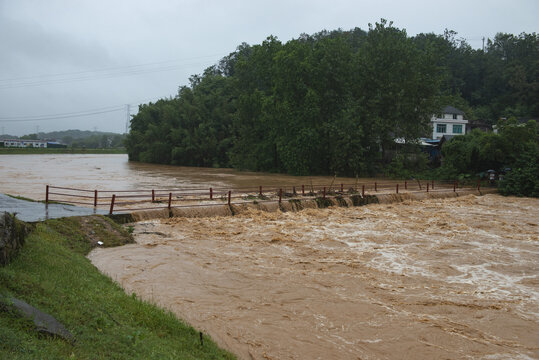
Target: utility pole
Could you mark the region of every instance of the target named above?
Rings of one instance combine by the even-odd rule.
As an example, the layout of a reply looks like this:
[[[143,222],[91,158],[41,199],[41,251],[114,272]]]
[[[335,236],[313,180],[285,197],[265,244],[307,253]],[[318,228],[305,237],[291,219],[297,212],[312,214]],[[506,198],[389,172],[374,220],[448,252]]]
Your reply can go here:
[[[130,113],[130,104],[126,104],[126,120],[125,133],[127,134],[129,131]]]

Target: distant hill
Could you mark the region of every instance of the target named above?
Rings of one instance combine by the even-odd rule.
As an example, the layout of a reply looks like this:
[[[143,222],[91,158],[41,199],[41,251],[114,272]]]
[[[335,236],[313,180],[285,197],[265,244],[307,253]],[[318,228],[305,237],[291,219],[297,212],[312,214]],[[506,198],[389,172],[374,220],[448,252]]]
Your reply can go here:
[[[16,139],[20,138],[27,139],[37,139],[42,140],[57,141],[68,146],[78,148],[90,148],[94,149],[107,148],[119,148],[123,147],[123,142],[126,134],[121,134],[109,132],[72,130],[48,132],[41,132],[37,134],[30,134],[19,137],[10,135],[0,135],[0,140],[9,139]]]
[[[0,135],[0,140],[11,139],[18,139],[18,136],[11,135],[7,134],[4,134]]]
[[[41,132],[37,134],[39,139],[52,139],[61,140],[65,138],[69,139],[70,141],[74,140],[78,140],[88,138],[94,136],[109,136],[122,135],[115,133],[110,132],[90,131],[86,130],[86,131],[71,129],[69,130],[60,131],[56,131],[45,133]]]

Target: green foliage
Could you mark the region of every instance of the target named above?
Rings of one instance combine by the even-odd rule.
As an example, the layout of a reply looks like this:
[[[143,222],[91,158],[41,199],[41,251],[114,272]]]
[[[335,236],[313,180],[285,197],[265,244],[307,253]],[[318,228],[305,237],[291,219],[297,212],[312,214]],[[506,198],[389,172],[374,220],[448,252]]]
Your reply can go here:
[[[537,105],[538,78],[537,65],[539,41],[535,33],[516,36],[501,34],[488,43],[487,51],[474,50],[451,31],[446,31],[443,35],[425,34],[409,37],[404,29],[396,28],[384,19],[364,31],[358,28],[348,31],[325,31],[312,35],[302,34],[299,38],[283,43],[273,36],[256,45],[241,44],[236,50],[200,74],[190,77],[190,86],[181,87],[176,97],[140,106],[138,114],[133,117],[126,145],[130,160],[190,166],[223,167],[304,175],[315,174],[370,175],[381,170],[389,163],[386,173],[394,176],[411,174],[404,168],[411,165],[399,158],[391,163],[391,156],[397,152],[394,138],[414,140],[430,133],[430,117],[446,105],[451,104],[465,111],[469,119],[481,119],[492,124],[497,118],[511,114],[518,116],[539,116]],[[507,162],[508,144],[494,136],[475,134],[454,145],[447,144],[447,162],[437,174],[447,177],[499,166]]]
[[[527,148],[520,154],[514,164],[512,169],[504,178],[499,185],[500,192],[505,195],[527,196],[532,197],[539,197],[539,143],[530,143],[527,144]]]
[[[506,195],[529,196],[539,196],[539,127],[535,121],[531,120],[524,124],[518,124],[515,119],[498,122],[499,134],[485,133],[477,130],[463,136],[456,137],[443,145],[442,152],[444,156],[442,166],[437,172],[438,177],[445,179],[461,179],[470,178],[488,170],[494,170],[499,173],[506,168],[512,168],[500,183],[500,191]]]
[[[424,175],[429,163],[427,154],[415,151],[409,151],[407,152],[399,153],[393,157],[392,161],[385,167],[384,172],[385,176],[389,178],[401,179],[405,179],[425,177]]]
[[[126,146],[131,160],[192,166],[230,166],[241,169],[281,172],[301,175],[314,174],[333,174],[346,175],[371,174],[381,158],[379,147],[388,147],[395,135],[410,139],[419,137],[427,130],[430,116],[438,107],[437,99],[440,83],[439,68],[431,62],[436,53],[429,47],[419,49],[405,33],[383,20],[365,32],[361,30],[322,32],[312,35],[303,35],[284,44],[271,36],[258,45],[243,44],[216,66],[209,67],[203,74],[191,77],[191,86],[180,88],[177,98],[161,100],[154,104],[141,105],[139,112],[132,120]]]
[[[38,224],[34,232],[28,237],[25,245],[17,258],[6,267],[0,267],[0,295],[16,297],[50,314],[63,323],[77,340],[72,344],[63,340],[42,336],[36,331],[31,321],[21,319],[10,313],[4,312],[0,304],[0,358],[7,359],[230,359],[234,356],[222,350],[205,337],[204,346],[200,345],[198,332],[177,319],[173,314],[125,293],[113,280],[100,273],[84,255],[90,246],[82,244],[90,234],[83,232],[79,226],[83,223],[65,219],[55,221]],[[108,236],[103,232],[103,239]]]

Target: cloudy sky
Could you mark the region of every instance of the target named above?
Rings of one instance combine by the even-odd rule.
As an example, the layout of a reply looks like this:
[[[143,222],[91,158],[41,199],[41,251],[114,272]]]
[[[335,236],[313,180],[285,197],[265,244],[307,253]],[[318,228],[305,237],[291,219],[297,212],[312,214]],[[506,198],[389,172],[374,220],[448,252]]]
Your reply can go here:
[[[482,37],[491,38],[498,32],[518,33],[539,31],[539,0],[533,0],[464,0],[443,1],[431,0],[390,1],[386,0],[289,0],[285,1],[231,0],[151,0],[0,0],[0,133],[15,135],[73,129],[125,132],[128,103],[131,115],[136,113],[138,104],[176,95],[179,86],[188,84],[189,75],[197,74],[234,50],[240,43],[258,44],[271,34],[284,41],[296,38],[302,33],[310,34],[323,30],[360,28],[367,29],[369,24],[384,18],[394,22],[394,26],[406,29],[409,35],[425,32],[440,34],[447,28],[455,31],[474,48],[481,47]]]

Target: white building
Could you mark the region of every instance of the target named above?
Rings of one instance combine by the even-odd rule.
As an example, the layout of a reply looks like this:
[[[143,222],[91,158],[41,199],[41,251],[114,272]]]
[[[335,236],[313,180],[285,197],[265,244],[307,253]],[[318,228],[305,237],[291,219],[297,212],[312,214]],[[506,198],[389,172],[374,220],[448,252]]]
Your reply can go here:
[[[33,140],[13,139],[7,139],[3,141],[4,143],[4,147],[21,147],[46,148],[47,146],[47,141],[43,140]]]
[[[441,115],[437,116],[436,115],[431,118],[431,122],[433,126],[433,132],[432,139],[439,139],[446,135],[464,135],[466,132],[466,125],[469,121],[464,119],[464,112],[458,109],[451,106],[446,106],[442,111]]]

